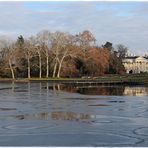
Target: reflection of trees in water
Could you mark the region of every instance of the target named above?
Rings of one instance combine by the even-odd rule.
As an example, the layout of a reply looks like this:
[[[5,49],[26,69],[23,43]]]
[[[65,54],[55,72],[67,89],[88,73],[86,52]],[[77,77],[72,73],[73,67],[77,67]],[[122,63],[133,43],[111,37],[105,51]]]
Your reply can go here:
[[[58,92],[58,91],[62,91],[73,92],[77,92],[77,88],[72,85],[67,85],[54,83],[53,84],[47,87],[42,87],[45,89],[53,90],[56,95]]]
[[[55,87],[56,90],[61,90],[73,93],[87,94],[90,95],[123,95],[125,87],[123,86],[100,86],[102,85],[98,86],[82,86],[66,85],[57,85],[58,87],[59,88]]]
[[[136,86],[132,87],[134,86],[118,85],[87,85],[87,86],[84,84],[79,85],[77,84],[54,84],[48,88],[51,89],[55,92],[54,93],[58,94],[59,91],[66,91],[72,93],[77,93],[89,95],[121,95],[119,96],[126,95],[133,95],[131,96],[140,95],[148,95],[148,87]]]
[[[58,88],[57,90],[62,90],[73,93],[76,92],[77,92],[77,88],[72,85],[67,85],[61,84],[57,84]]]
[[[116,94],[120,95],[123,95],[124,89],[124,87],[96,87],[94,88],[81,88],[77,91],[81,94],[96,95],[118,95]]]
[[[51,118],[55,120],[62,120],[77,121],[83,121],[91,119],[91,115],[87,114],[80,113],[70,112],[56,111],[51,113]]]
[[[45,120],[50,118],[50,116],[51,114],[51,117],[54,120],[60,120],[75,121],[87,121],[91,119],[92,117],[92,115],[80,113],[70,112],[58,111],[54,111],[50,113],[46,112],[45,112],[34,114],[30,114],[20,115],[16,115],[15,118],[17,118],[19,120],[34,120],[36,119],[41,120]]]
[[[49,118],[49,113],[47,112],[41,112],[43,113],[34,114],[30,114],[20,115],[16,115],[15,118],[17,118],[19,120],[33,120],[37,119],[40,120],[44,120]]]
[[[59,84],[53,84],[53,90],[55,94],[58,94],[58,91],[62,90],[61,89],[61,85]]]

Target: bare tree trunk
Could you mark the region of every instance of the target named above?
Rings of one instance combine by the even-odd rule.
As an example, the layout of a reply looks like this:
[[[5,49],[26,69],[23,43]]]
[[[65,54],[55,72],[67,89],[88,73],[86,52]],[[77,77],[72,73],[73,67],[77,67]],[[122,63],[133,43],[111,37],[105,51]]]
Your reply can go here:
[[[60,62],[57,75],[58,79],[60,77],[60,73],[62,65],[62,63]]]
[[[46,67],[47,65],[46,70],[46,78],[50,77],[49,76],[49,58],[47,54],[46,61]]]
[[[28,79],[30,79],[31,78],[30,73],[31,69],[30,71],[30,59],[28,57],[27,61],[28,63]]]
[[[15,79],[14,71],[12,65],[10,58],[9,60],[9,66],[11,71],[12,79]]]
[[[57,60],[54,66],[53,76],[54,78],[56,73],[57,67]]]
[[[60,74],[62,66],[63,61],[65,57],[63,57],[59,63],[59,66],[57,76],[59,79],[60,75]]]
[[[39,78],[42,78],[42,66],[41,59],[41,55],[39,53]]]

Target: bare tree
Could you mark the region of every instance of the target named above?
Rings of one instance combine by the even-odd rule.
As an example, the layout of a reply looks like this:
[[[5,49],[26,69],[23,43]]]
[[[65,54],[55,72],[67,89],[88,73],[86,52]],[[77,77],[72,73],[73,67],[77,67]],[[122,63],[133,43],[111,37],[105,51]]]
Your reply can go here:
[[[125,58],[126,55],[128,51],[128,48],[121,44],[119,44],[118,43],[117,48],[118,57],[122,59]]]
[[[39,68],[39,78],[42,78],[42,48],[40,43],[38,37],[36,37],[32,36],[31,38],[30,36],[30,41],[32,45],[33,49],[32,47],[32,50],[35,58],[37,55],[38,59],[38,65],[37,65]]]
[[[52,51],[55,58],[54,59],[55,63],[53,73],[53,77],[57,76],[59,78],[60,76],[60,74],[63,62],[64,61],[66,57],[71,56],[72,56],[72,36],[70,34],[61,32],[56,32],[53,34],[52,47]],[[57,71],[57,75],[56,74]]]
[[[83,51],[87,51],[89,47],[94,46],[95,46],[96,39],[95,38],[91,32],[87,30],[83,31],[83,32],[78,34],[77,36],[76,34],[78,44],[82,49]]]
[[[9,66],[11,71],[12,77],[12,79],[15,79],[14,68],[15,64],[13,63],[14,61],[13,62],[14,58],[14,50],[12,49],[10,49],[7,57],[8,58]]]
[[[29,40],[25,40],[24,51],[25,57],[27,60],[27,72],[28,70],[27,74],[29,79],[31,78],[31,60],[34,56],[34,52],[35,54],[34,49],[34,44],[33,44],[31,39]]]
[[[41,55],[42,49],[40,45],[36,44],[35,48],[39,58],[39,78],[42,78],[42,56]]]
[[[5,57],[6,64],[7,63],[8,63],[10,71],[11,71],[12,79],[15,79],[15,63],[16,65],[15,56],[15,52],[14,45],[10,44],[12,45],[8,45],[7,48],[7,53]]]
[[[5,64],[4,69],[10,69],[11,75],[13,80],[14,78],[15,80],[15,73],[14,71],[16,62],[15,57],[15,47],[12,41],[8,40],[4,40],[6,39],[2,40],[0,44],[1,52],[1,58],[3,58]]]
[[[46,58],[46,76],[48,79],[49,75],[49,51],[51,47],[51,33],[49,31],[45,30],[37,34],[37,38],[39,43],[42,47],[42,51],[44,54]]]

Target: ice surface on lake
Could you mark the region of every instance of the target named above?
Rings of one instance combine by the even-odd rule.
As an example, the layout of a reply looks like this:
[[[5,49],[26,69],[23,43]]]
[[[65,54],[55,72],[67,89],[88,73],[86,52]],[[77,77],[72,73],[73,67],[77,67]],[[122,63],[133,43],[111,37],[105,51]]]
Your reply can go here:
[[[141,86],[92,86],[87,87],[83,86],[67,86],[48,83],[1,83],[0,86],[0,146],[148,146],[148,88]]]

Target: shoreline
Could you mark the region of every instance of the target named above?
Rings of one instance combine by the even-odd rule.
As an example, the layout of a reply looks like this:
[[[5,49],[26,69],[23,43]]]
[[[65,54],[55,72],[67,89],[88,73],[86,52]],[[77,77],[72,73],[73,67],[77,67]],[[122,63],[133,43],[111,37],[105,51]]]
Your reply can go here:
[[[103,84],[131,84],[148,85],[148,74],[136,74],[132,75],[110,75],[94,77],[80,78],[29,78],[31,79],[25,78],[18,78],[14,80],[10,78],[0,78],[0,83],[13,83],[11,82],[17,83],[21,83],[38,82],[49,82],[54,83],[71,84]]]

